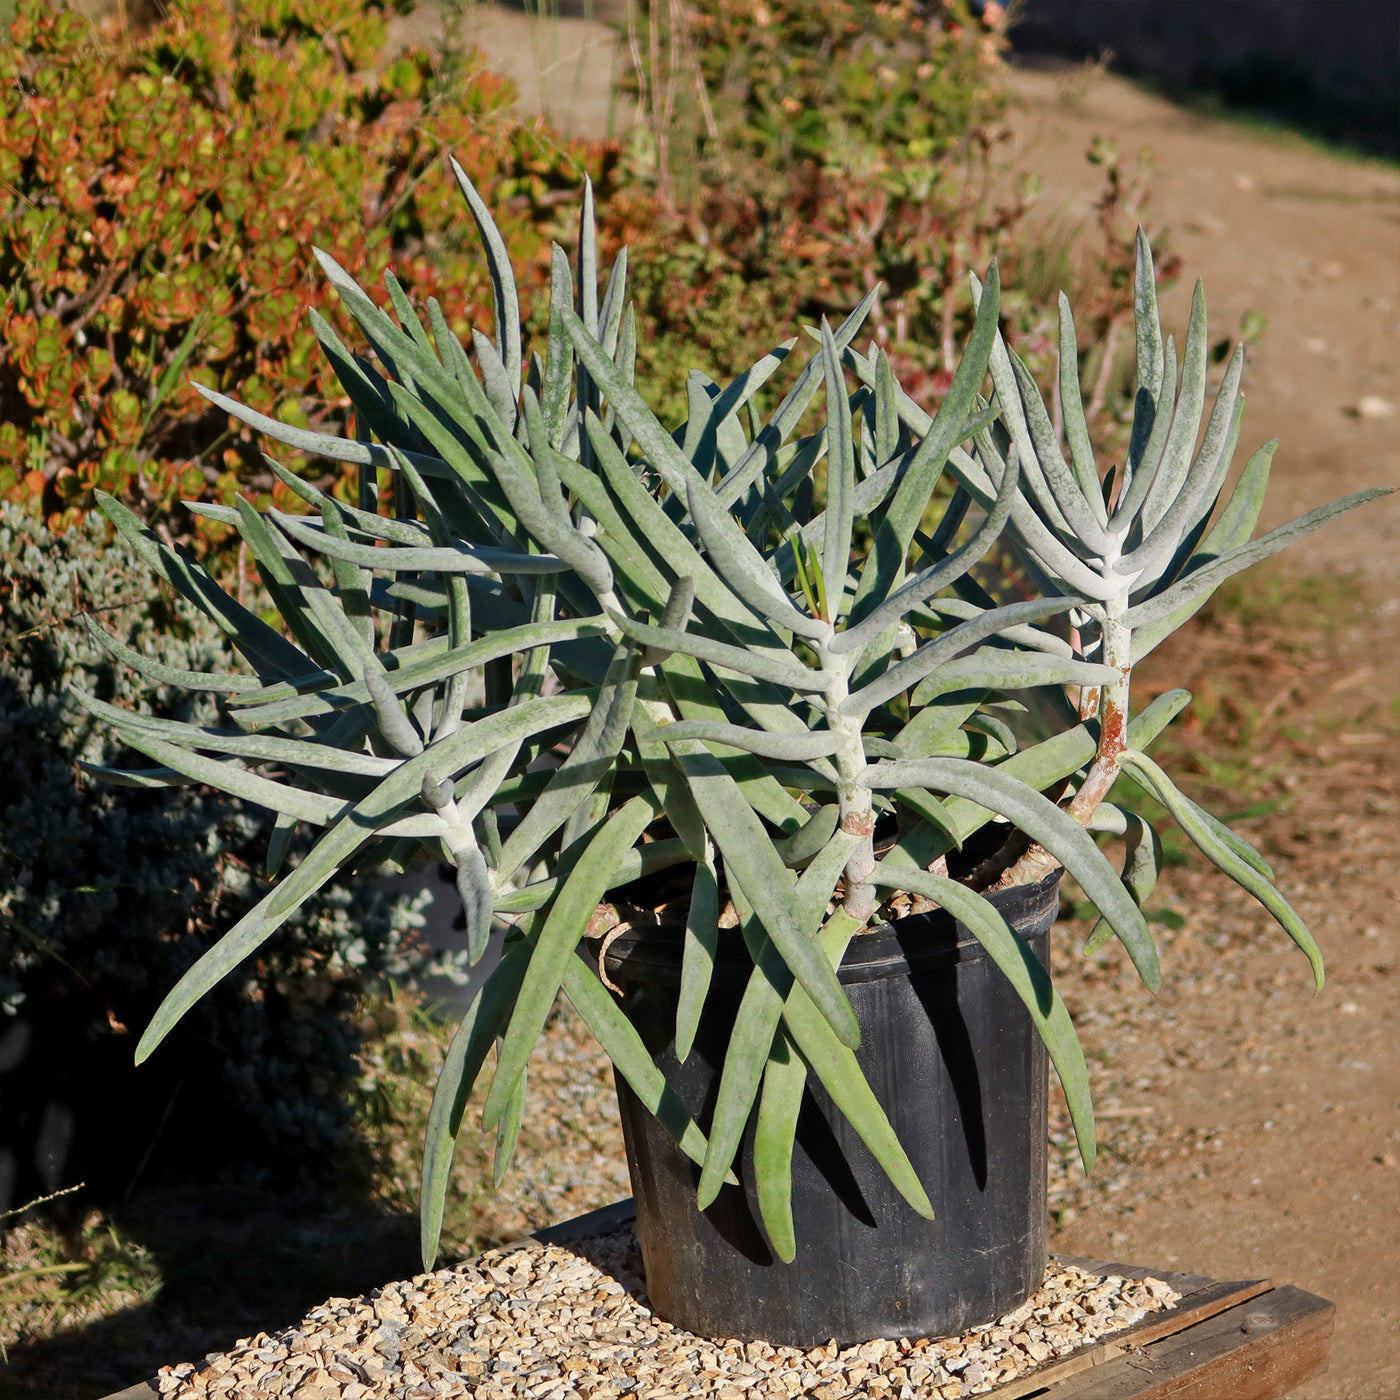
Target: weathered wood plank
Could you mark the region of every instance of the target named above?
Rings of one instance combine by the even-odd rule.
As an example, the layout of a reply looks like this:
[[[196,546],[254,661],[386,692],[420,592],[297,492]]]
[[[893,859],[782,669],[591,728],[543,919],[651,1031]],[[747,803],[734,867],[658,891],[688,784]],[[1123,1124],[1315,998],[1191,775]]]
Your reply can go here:
[[[1046,1400],[1224,1400],[1278,1400],[1304,1381],[1325,1372],[1335,1316],[1333,1303],[1288,1285],[1261,1295],[1145,1346],[1134,1348],[1107,1364],[1062,1383],[1029,1392]]]
[[[1194,1289],[1168,1310],[1148,1314],[1135,1325],[1043,1366],[990,1392],[992,1400],[1019,1400],[1023,1397],[1046,1395],[1060,1400],[1061,1386],[1081,1374],[1107,1366],[1126,1353],[1135,1353],[1149,1345],[1272,1291],[1274,1285],[1266,1280],[1218,1283],[1204,1279],[1206,1286]],[[1092,1272],[1128,1277],[1125,1266],[1094,1261]],[[1139,1277],[1163,1278],[1179,1288],[1171,1276],[1143,1269]]]

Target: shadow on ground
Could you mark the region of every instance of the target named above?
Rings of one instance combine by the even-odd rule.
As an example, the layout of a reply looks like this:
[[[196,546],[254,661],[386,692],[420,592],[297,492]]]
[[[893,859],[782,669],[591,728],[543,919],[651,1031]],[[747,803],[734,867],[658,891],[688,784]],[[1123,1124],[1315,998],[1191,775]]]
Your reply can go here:
[[[112,1221],[124,1241],[142,1246],[165,1281],[159,1294],[149,1303],[10,1351],[0,1387],[6,1400],[91,1400],[153,1377],[162,1365],[225,1350],[237,1339],[290,1326],[330,1296],[356,1296],[419,1271],[416,1218],[379,1211],[365,1201],[342,1200],[334,1206],[261,1186],[220,1183],[153,1191],[128,1204]]]

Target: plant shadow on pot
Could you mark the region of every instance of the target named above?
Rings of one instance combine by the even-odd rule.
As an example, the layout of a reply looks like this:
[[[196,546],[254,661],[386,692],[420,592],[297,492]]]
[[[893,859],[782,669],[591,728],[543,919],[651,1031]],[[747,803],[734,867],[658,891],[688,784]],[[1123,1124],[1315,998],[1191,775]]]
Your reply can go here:
[[[907,1204],[815,1078],[808,1081],[791,1163],[797,1258],[786,1265],[773,1254],[760,1222],[753,1168],[755,1122],[751,1117],[735,1167],[738,1176],[703,1213],[695,1205],[699,1170],[619,1078],[618,1088],[649,1296],[656,1313],[696,1334],[804,1346],[886,1337],[947,1335],[993,1320],[1020,1304],[1041,1282],[1047,1258],[1045,1209],[1047,1057],[1023,1004],[975,939],[942,910],[902,918],[856,937],[839,971],[864,1033],[856,1057],[935,1205],[935,1220],[925,1220]],[[711,991],[693,1049],[683,1065],[675,1058],[674,1027],[682,943],[675,929],[634,929],[615,938],[606,952],[607,972],[676,1096],[676,1103],[705,1127],[711,1120],[738,1004],[753,966],[735,929],[719,945]],[[990,896],[1044,965],[1058,902],[1058,871],[1036,886],[1000,891]]]

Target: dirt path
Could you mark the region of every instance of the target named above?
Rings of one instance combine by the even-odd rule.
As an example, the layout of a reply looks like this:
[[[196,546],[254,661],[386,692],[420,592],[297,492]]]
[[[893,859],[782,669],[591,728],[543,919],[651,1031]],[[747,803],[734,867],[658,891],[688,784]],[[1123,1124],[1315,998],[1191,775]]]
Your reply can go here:
[[[1085,1037],[1099,1050],[1110,1143],[1130,1163],[1118,1192],[1102,1192],[1055,1231],[1056,1248],[1241,1278],[1267,1275],[1331,1297],[1339,1307],[1331,1371],[1297,1392],[1297,1400],[1384,1400],[1400,1393],[1400,1293],[1394,1264],[1400,1213],[1396,969],[1400,962],[1400,899],[1394,846],[1400,830],[1394,716],[1377,723],[1400,689],[1396,628],[1400,613],[1400,496],[1336,523],[1287,558],[1294,574],[1360,571],[1360,601],[1347,622],[1288,658],[1276,631],[1257,675],[1240,674],[1251,631],[1184,638],[1172,655],[1193,691],[1231,686],[1263,708],[1275,694],[1298,727],[1313,731],[1275,785],[1294,784],[1285,808],[1252,827],[1328,956],[1328,987],[1315,999],[1272,922],[1215,873],[1192,868],[1171,872],[1169,902],[1187,922],[1166,940],[1164,993],[1152,1001],[1101,978],[1070,997],[1094,1013]],[[1081,157],[1093,135],[1111,136],[1125,155],[1147,146],[1156,162],[1147,217],[1181,257],[1185,276],[1164,301],[1164,316],[1180,334],[1194,277],[1204,278],[1214,325],[1233,335],[1247,310],[1267,315],[1269,328],[1250,361],[1243,448],[1274,434],[1281,439],[1266,527],[1345,491],[1400,480],[1400,172],[1342,159],[1187,113],[1120,80],[1080,73],[1019,72],[1018,158],[1042,175],[1044,215],[1086,219],[1100,176]]]
[[[1268,1276],[1332,1297],[1339,1309],[1331,1372],[1297,1392],[1297,1400],[1386,1400],[1400,1393],[1400,1298],[1395,1243],[1400,1216],[1396,969],[1400,964],[1395,696],[1400,692],[1400,495],[1333,526],[1288,558],[1290,575],[1359,574],[1349,608],[1332,588],[1325,628],[1296,603],[1284,628],[1226,614],[1157,658],[1153,673],[1205,696],[1206,726],[1244,714],[1269,741],[1247,785],[1280,801],[1275,812],[1249,825],[1329,957],[1328,988],[1316,998],[1278,928],[1225,880],[1195,864],[1171,872],[1163,902],[1185,922],[1163,935],[1166,987],[1149,999],[1113,959],[1087,973],[1064,941],[1062,973],[1094,1058],[1107,1149],[1095,1184],[1084,1186],[1071,1170],[1056,1182],[1058,1250],[1236,1278]],[[1340,158],[1187,113],[1116,78],[1079,72],[1017,72],[1016,160],[1042,179],[1039,218],[1086,225],[1103,176],[1082,157],[1094,135],[1111,137],[1125,155],[1147,146],[1156,164],[1147,216],[1181,258],[1184,278],[1164,299],[1164,317],[1180,339],[1194,277],[1205,279],[1216,335],[1234,337],[1246,312],[1262,312],[1269,326],[1249,365],[1244,449],[1274,435],[1282,439],[1265,527],[1359,486],[1400,483],[1400,172]],[[526,109],[547,104],[554,121],[591,135],[618,129],[606,92],[613,66],[603,29],[578,22],[548,38],[525,16],[480,6],[476,39],[526,90]],[[538,83],[542,52],[559,81]]]

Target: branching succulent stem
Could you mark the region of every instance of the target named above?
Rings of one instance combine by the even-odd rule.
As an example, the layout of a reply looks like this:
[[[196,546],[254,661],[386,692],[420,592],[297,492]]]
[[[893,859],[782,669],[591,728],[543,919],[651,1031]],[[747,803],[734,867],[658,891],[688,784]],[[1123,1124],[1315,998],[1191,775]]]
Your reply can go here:
[[[1087,828],[1099,806],[1107,797],[1119,774],[1119,757],[1126,747],[1130,699],[1132,629],[1121,618],[1127,604],[1125,599],[1107,604],[1102,624],[1102,655],[1104,663],[1117,669],[1121,678],[1096,692],[1096,705],[1085,715],[1085,697],[1081,697],[1081,718],[1097,713],[1101,725],[1097,750],[1084,781],[1067,808],[1069,815]],[[1038,883],[1061,863],[1039,844],[1035,843],[998,879],[997,888]]]
[[[879,900],[871,879],[875,865],[873,838],[875,822],[872,790],[861,780],[868,764],[862,737],[862,724],[858,718],[843,714],[840,706],[849,694],[848,666],[853,666],[857,652],[834,654],[822,643],[818,648],[823,672],[829,677],[826,697],[828,727],[844,741],[832,757],[838,776],[838,796],[841,831],[858,838],[844,869],[843,911],[863,925],[872,917]]]

